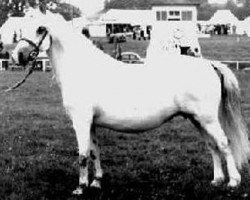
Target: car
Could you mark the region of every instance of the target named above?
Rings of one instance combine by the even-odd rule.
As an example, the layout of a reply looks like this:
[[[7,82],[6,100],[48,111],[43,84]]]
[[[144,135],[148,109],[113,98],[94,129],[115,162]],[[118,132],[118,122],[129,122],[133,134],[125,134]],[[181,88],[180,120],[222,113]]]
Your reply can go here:
[[[126,42],[126,34],[124,33],[116,33],[114,34],[110,34],[108,37],[109,43],[114,43],[119,42],[117,43]]]
[[[137,53],[133,52],[124,52],[122,53],[121,54],[121,61],[126,63],[133,64],[142,64],[144,63],[144,59],[140,57]]]

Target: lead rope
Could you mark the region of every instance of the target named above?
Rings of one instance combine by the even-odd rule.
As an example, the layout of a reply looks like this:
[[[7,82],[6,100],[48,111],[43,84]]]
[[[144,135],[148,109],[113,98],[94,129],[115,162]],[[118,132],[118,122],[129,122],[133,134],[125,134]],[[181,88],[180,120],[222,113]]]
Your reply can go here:
[[[18,82],[14,85],[13,86],[8,88],[9,89],[4,90],[4,92],[9,92],[21,86],[33,72],[35,67],[36,67],[36,58],[38,57],[39,53],[39,49],[41,45],[48,33],[47,29],[44,35],[43,35],[41,40],[39,42],[37,46],[34,42],[33,42],[25,38],[20,39],[23,40],[27,42],[36,48],[30,52],[28,60],[32,61],[32,65],[28,72],[22,80]]]
[[[36,60],[34,60],[31,67],[30,68],[28,72],[22,80],[18,82],[14,85],[12,87],[8,87],[10,88],[4,90],[4,92],[9,92],[19,87],[25,82],[26,82],[27,78],[33,73],[34,69],[36,66]]]

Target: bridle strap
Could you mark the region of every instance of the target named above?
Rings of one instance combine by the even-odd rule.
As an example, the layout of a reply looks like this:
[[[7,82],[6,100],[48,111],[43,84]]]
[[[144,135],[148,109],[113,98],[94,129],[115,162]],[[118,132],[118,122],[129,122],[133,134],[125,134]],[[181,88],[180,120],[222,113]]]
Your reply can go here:
[[[40,47],[42,44],[48,33],[48,31],[46,30],[38,44],[37,44],[30,40],[26,38],[22,38],[18,41],[24,41],[28,43],[29,44],[35,48],[28,54],[30,55],[28,59],[29,61],[33,61],[38,57],[40,49]]]
[[[46,37],[48,33],[48,31],[46,29],[45,32],[40,41],[39,42],[37,47],[40,48],[40,47],[42,43]]]
[[[26,38],[22,38],[18,41],[24,41],[28,43],[32,46],[36,48],[38,47],[34,42]]]
[[[23,84],[26,80],[33,72],[33,71],[36,66],[36,58],[38,57],[39,53],[40,46],[41,46],[48,33],[47,29],[42,38],[37,45],[32,41],[26,38],[23,38],[18,41],[25,41],[27,42],[34,47],[34,51],[33,49],[29,54],[28,60],[31,61],[32,61],[32,65],[29,70],[25,77],[20,81],[16,83],[16,84],[11,87],[7,88],[9,89],[4,90],[4,92],[8,92],[13,90],[17,88]],[[50,40],[51,42],[51,37]]]

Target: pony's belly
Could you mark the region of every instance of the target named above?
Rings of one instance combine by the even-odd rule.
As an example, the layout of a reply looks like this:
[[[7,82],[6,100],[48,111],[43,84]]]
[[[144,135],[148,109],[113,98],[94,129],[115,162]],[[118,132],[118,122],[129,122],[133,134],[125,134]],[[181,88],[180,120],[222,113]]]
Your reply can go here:
[[[108,128],[115,130],[120,131],[132,132],[143,131],[151,129],[158,127],[170,118],[176,113],[173,109],[165,109],[165,110],[150,112],[133,112],[127,113],[129,112],[121,113],[110,113],[103,111],[95,118],[94,123],[100,126]]]

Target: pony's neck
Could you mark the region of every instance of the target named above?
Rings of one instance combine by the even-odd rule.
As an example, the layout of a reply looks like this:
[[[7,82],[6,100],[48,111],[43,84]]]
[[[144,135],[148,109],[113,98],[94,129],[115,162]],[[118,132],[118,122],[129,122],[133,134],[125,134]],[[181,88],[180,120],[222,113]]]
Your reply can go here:
[[[74,29],[70,26],[66,26],[59,29],[59,31],[57,27],[52,27],[51,31],[52,41],[52,45],[49,54],[51,62],[52,60],[52,64],[58,72],[62,68],[68,68],[76,70],[87,71],[97,68],[101,67],[103,63],[109,62],[110,64],[115,63],[117,66],[117,61],[99,49],[95,47],[93,43],[83,35],[74,31]]]
[[[72,61],[81,60],[88,60],[93,50],[93,46],[91,42],[84,36],[73,31],[71,29],[73,28],[68,26],[58,31],[58,29],[52,29],[51,34],[52,38],[52,42],[51,47],[48,54],[52,63],[55,68],[59,68],[63,66],[61,63],[67,61],[68,63],[70,59]]]

